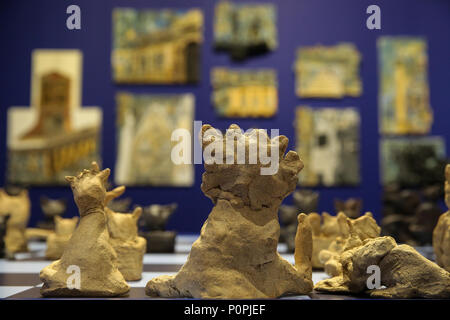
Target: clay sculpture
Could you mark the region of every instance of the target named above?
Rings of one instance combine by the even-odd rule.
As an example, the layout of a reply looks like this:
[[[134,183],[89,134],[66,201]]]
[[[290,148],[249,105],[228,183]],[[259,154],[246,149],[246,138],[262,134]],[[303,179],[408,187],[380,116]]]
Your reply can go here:
[[[340,199],[335,199],[334,202],[336,212],[343,212],[347,217],[355,219],[361,216],[361,212],[363,204],[363,203],[362,199],[358,198],[350,198],[344,201]]]
[[[110,242],[117,255],[118,266],[119,270],[127,281],[136,281],[142,279],[143,263],[143,259],[146,249],[146,241],[143,237],[139,237],[137,224],[138,220],[142,213],[142,208],[138,207],[131,214],[127,213],[119,213],[115,212],[106,206],[105,210],[107,218],[107,224],[110,237]],[[117,198],[124,193],[126,187],[122,186],[109,191],[106,198],[106,204],[113,199]]]
[[[147,240],[147,253],[173,253],[175,250],[175,242],[177,233],[174,231],[166,231],[166,223],[176,210],[178,205],[175,203],[171,204],[165,205],[154,204],[146,207],[144,207],[141,223],[146,231],[142,232],[141,236]]]
[[[319,193],[311,190],[305,189],[300,190],[296,190],[293,194],[293,198],[294,206],[286,205],[281,205],[279,210],[279,214],[281,223],[280,242],[286,243],[288,252],[294,252],[295,248],[295,237],[297,229],[297,215],[300,213],[304,213],[308,214],[317,211],[318,202],[319,198]]]
[[[208,125],[203,125],[201,132],[203,152],[205,157],[205,168],[201,189],[215,204],[202,228],[200,236],[193,245],[187,261],[176,275],[156,277],[147,283],[146,294],[151,296],[229,299],[238,298],[273,298],[291,294],[306,294],[312,291],[312,269],[311,265],[312,243],[312,231],[305,214],[300,214],[296,239],[295,267],[278,254],[277,247],[280,230],[278,219],[278,208],[284,198],[295,189],[298,174],[304,165],[296,152],[290,151],[284,155],[289,141],[284,135],[270,139],[264,130],[253,130],[244,134],[237,125],[231,125],[224,136],[217,130]],[[261,174],[270,164],[262,164],[260,159],[254,157],[258,149],[267,144],[269,154],[279,161],[275,173]],[[219,153],[226,148],[227,142],[239,150],[245,150],[245,164],[237,161],[238,156],[244,156],[238,152],[231,154],[227,152]],[[205,156],[209,151],[217,161]]]
[[[4,238],[6,234],[7,226],[7,222],[9,218],[9,215],[4,215],[0,216],[0,258],[3,258],[5,255],[5,245]]]
[[[342,270],[342,267],[339,261],[339,257],[343,251],[354,245],[355,241],[358,243],[366,239],[375,238],[380,235],[380,229],[370,212],[367,212],[362,216],[356,219],[351,219],[347,217],[341,211],[335,219],[329,219],[327,224],[325,219],[322,229],[323,229],[322,233],[327,234],[339,235],[329,244],[328,248],[319,251],[318,258],[320,262],[324,267],[325,272],[330,275],[333,276],[340,274]],[[350,227],[354,231],[350,233]],[[313,235],[314,233],[314,225],[313,227]]]
[[[11,195],[7,193],[2,189],[0,189],[0,215],[10,215],[7,224],[7,228],[6,235],[4,239],[6,252],[7,257],[13,259],[15,253],[27,252],[28,248],[26,234],[26,228],[29,219],[31,207],[28,191],[24,189],[17,193],[17,195]]]
[[[48,235],[46,243],[47,247],[45,255],[47,259],[51,260],[55,260],[60,259],[62,255],[66,246],[69,241],[72,234],[76,228],[79,218],[77,217],[66,219],[59,216],[55,216],[55,231],[49,235]]]
[[[445,269],[450,272],[450,210],[441,215],[435,228],[433,232],[433,246],[436,257],[436,263]],[[450,208],[450,165],[447,165],[445,171],[446,182],[445,183],[445,202],[448,208]]]
[[[110,169],[100,171],[97,163],[93,162],[90,170],[84,170],[76,177],[70,176],[65,178],[70,184],[80,215],[80,223],[72,235],[61,258],[43,269],[40,273],[40,278],[43,283],[41,290],[42,296],[118,296],[126,294],[129,290],[129,286],[118,269],[117,255],[111,245],[106,223],[105,205],[106,195],[105,183],[110,175]]]
[[[63,199],[51,199],[43,195],[40,199],[40,203],[41,209],[44,214],[44,220],[37,223],[37,227],[41,229],[55,230],[55,217],[61,217],[65,212],[67,208],[67,199],[61,198]]]
[[[321,269],[325,266],[322,263],[319,258],[319,254],[322,250],[327,249],[330,245],[337,237],[341,235],[340,228],[338,222],[338,218],[342,219],[343,213],[339,213],[338,216],[332,216],[325,212],[323,212],[321,216],[317,213],[310,213],[307,218],[312,228],[313,249],[312,258],[312,267],[316,269]]]
[[[315,290],[324,292],[360,294],[367,293],[372,297],[389,298],[450,298],[450,273],[446,271],[424,257],[409,245],[398,245],[391,236],[361,239],[361,235],[357,233],[349,218],[347,224],[350,234],[346,241],[342,253],[335,259],[339,267],[332,278],[320,281],[315,285]],[[371,274],[379,267],[379,283],[371,282]]]

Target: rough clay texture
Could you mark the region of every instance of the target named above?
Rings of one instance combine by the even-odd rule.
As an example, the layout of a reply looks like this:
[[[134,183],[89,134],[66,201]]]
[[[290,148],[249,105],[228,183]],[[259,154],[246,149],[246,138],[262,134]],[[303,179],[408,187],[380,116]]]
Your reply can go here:
[[[350,235],[345,244],[344,250],[336,259],[340,266],[339,273],[332,278],[320,281],[316,284],[315,289],[319,291],[341,293],[352,293],[357,294],[367,292],[371,297],[390,298],[450,298],[450,273],[425,258],[413,248],[407,245],[397,245],[394,239],[389,237],[368,238],[362,241],[354,230],[349,220],[348,225],[350,229]],[[380,286],[386,286],[384,288],[368,290],[368,279],[372,274],[367,272],[369,266],[378,266],[380,270]]]
[[[327,233],[339,234],[330,244],[328,248],[324,249],[319,252],[319,260],[324,265],[324,269],[326,273],[332,276],[339,275],[342,271],[342,267],[339,261],[339,256],[343,251],[361,244],[364,239],[375,238],[380,235],[381,230],[369,211],[364,215],[356,219],[347,218],[344,213],[339,213],[335,218],[335,220],[330,220],[329,224],[324,226]]]
[[[91,170],[85,170],[76,177],[65,177],[70,183],[81,218],[79,224],[68,243],[61,258],[43,269],[39,275],[43,284],[41,291],[42,296],[119,296],[128,293],[129,287],[123,276],[118,269],[117,256],[110,243],[109,235],[106,224],[106,218],[104,210],[106,194],[105,184],[110,174],[110,169],[100,170],[94,161]],[[80,286],[73,289],[72,285],[76,285],[76,281],[71,282],[71,273],[67,273],[69,266],[76,266],[80,268]]]
[[[138,207],[134,209],[133,213],[119,213],[115,212],[106,206],[105,210],[107,218],[107,224],[110,237],[110,242],[117,255],[118,261],[118,266],[119,270],[127,281],[136,281],[142,279],[143,263],[143,258],[146,251],[146,239],[138,236],[138,228],[137,224],[142,212],[142,208]],[[119,197],[125,191],[125,187],[121,186],[107,193],[106,205],[112,199]]]
[[[296,238],[295,267],[281,257],[276,250],[280,231],[277,214],[279,205],[285,197],[295,189],[298,174],[303,165],[297,153],[290,151],[284,155],[289,140],[282,135],[271,140],[264,133],[259,137],[266,140],[268,144],[277,146],[279,169],[275,175],[260,175],[261,164],[228,164],[206,164],[201,189],[214,202],[214,207],[202,228],[200,236],[193,245],[187,261],[175,276],[165,276],[154,278],[147,283],[146,292],[150,296],[230,299],[237,298],[274,298],[289,294],[307,294],[313,289],[311,264],[312,244],[312,230],[304,214],[298,215],[299,224]],[[256,147],[257,143],[256,139],[259,129],[249,133],[237,135],[237,144],[245,144],[246,156],[248,161],[249,146]],[[201,134],[216,130],[208,125],[203,125]],[[204,151],[211,142],[202,139]],[[216,142],[225,144],[227,139],[216,138]],[[238,126],[232,125],[230,129],[240,130]]]
[[[45,255],[47,259],[51,260],[55,260],[59,259],[62,255],[66,246],[70,239],[73,233],[76,228],[79,218],[75,217],[68,219],[61,218],[60,216],[55,216],[55,232],[48,235],[46,243],[47,247]]]
[[[450,211],[447,212],[441,215],[435,228],[433,232],[433,245],[437,264],[445,269],[450,272]],[[445,201],[448,208],[450,209],[450,165],[447,165],[445,171],[446,182],[445,183]]]

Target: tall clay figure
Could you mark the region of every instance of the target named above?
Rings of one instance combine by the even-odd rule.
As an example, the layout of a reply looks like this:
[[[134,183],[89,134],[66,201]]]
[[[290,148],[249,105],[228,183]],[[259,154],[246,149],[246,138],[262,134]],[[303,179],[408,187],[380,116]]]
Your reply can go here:
[[[304,165],[295,151],[289,151],[285,156],[288,140],[284,135],[270,139],[264,131],[258,130],[243,134],[237,125],[231,125],[230,130],[235,132],[237,140],[227,136],[214,141],[226,145],[227,141],[242,146],[248,155],[266,142],[270,150],[273,145],[276,153],[273,157],[280,161],[278,169],[275,174],[261,175],[261,168],[268,166],[259,162],[251,164],[247,160],[244,164],[209,163],[205,162],[205,169],[201,189],[214,202],[214,207],[202,228],[200,237],[193,245],[187,261],[177,275],[154,278],[147,283],[146,292],[150,296],[230,299],[237,298],[273,298],[289,294],[307,294],[312,290],[311,267],[312,242],[311,227],[304,214],[298,217],[299,222],[294,266],[280,256],[277,251],[277,247],[280,230],[278,219],[278,209],[283,199],[295,189],[297,181],[297,175]],[[203,125],[201,133],[203,137],[215,129],[208,125]],[[204,151],[211,142],[202,138],[202,144]]]
[[[436,261],[439,265],[445,269],[450,272],[450,210],[449,210],[441,215],[435,228],[433,232],[433,245],[436,257]],[[446,166],[445,173],[446,180],[445,185],[445,202],[448,208],[450,209],[450,164]]]
[[[61,258],[43,269],[40,274],[40,278],[44,283],[41,289],[42,296],[118,296],[126,294],[129,290],[129,286],[118,269],[117,256],[110,243],[109,235],[106,224],[105,207],[106,193],[105,184],[110,174],[110,169],[100,171],[97,164],[93,162],[90,170],[84,170],[76,177],[65,177],[71,186],[80,215],[80,221],[69,242]]]

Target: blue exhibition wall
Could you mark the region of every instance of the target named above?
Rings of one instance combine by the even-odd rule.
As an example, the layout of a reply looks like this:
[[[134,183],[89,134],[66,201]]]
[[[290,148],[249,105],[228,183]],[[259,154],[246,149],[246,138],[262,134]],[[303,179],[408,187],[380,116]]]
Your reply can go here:
[[[120,89],[136,93],[194,93],[196,100],[195,118],[224,130],[233,121],[245,129],[252,127],[277,128],[290,139],[290,150],[296,145],[293,124],[295,107],[301,104],[315,106],[358,107],[361,114],[361,185],[353,188],[315,188],[321,193],[319,209],[333,212],[333,198],[363,197],[364,209],[372,211],[376,218],[380,219],[381,189],[379,181],[379,143],[377,98],[378,86],[376,40],[380,35],[412,35],[425,37],[428,41],[429,75],[431,102],[435,116],[432,134],[445,136],[450,151],[450,131],[448,127],[450,116],[450,105],[448,97],[450,89],[450,1],[446,0],[277,0],[265,0],[260,2],[275,2],[277,7],[279,47],[276,51],[241,62],[233,62],[226,53],[215,53],[212,49],[214,0],[44,0],[36,1],[14,0],[1,0],[0,5],[0,37],[1,41],[0,60],[0,185],[5,184],[6,158],[6,121],[7,109],[11,106],[26,106],[30,104],[31,52],[37,48],[55,48],[80,49],[83,53],[82,106],[100,106],[103,110],[103,132],[102,151],[104,167],[114,168],[116,155],[115,104],[114,96]],[[197,85],[156,86],[146,85],[117,85],[112,82],[110,59],[112,44],[112,10],[116,7],[152,8],[172,7],[177,8],[199,7],[203,10],[205,19],[202,58],[201,82]],[[319,44],[332,45],[343,41],[354,43],[362,55],[361,75],[363,82],[363,93],[361,97],[336,100],[318,99],[301,99],[295,96],[293,64],[297,47]],[[275,118],[232,120],[217,117],[210,102],[210,69],[215,66],[246,67],[268,67],[277,69],[279,85],[279,111]],[[211,201],[203,195],[200,188],[203,165],[195,165],[195,186],[188,188],[129,187],[125,196],[131,197],[136,204],[167,203],[175,201],[179,203],[179,209],[169,223],[169,228],[184,233],[198,233],[212,206]],[[54,198],[62,197],[73,198],[69,187],[35,187],[30,190],[33,208],[31,226],[42,216],[39,206],[39,195],[44,194]],[[381,7],[382,30],[367,30],[366,25],[366,7],[375,3]],[[66,28],[66,7],[75,3],[81,7],[81,30],[71,31]],[[75,205],[71,199],[69,215],[77,215]],[[292,198],[287,198],[285,203],[290,203]]]

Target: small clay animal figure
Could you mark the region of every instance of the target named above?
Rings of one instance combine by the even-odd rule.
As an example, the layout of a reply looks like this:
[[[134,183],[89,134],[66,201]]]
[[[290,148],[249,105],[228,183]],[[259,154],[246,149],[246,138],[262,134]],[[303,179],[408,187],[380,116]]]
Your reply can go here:
[[[84,296],[88,297],[101,296],[120,296],[128,293],[129,287],[118,268],[117,255],[110,242],[105,211],[106,201],[106,192],[105,185],[110,174],[110,169],[100,170],[97,163],[93,162],[90,170],[84,170],[76,177],[70,176],[65,178],[70,184],[74,196],[74,200],[78,207],[80,215],[80,223],[73,233],[60,259],[52,263],[41,271],[40,278],[43,283],[41,290],[42,296]]]
[[[38,228],[51,230],[55,230],[55,217],[62,216],[65,212],[67,208],[67,199],[51,199],[45,196],[40,196],[40,205],[42,210],[44,214],[44,220],[37,223]]]
[[[10,195],[0,188],[0,215],[10,215],[7,224],[7,228],[6,235],[4,239],[5,243],[6,253],[9,258],[14,258],[14,253],[27,252],[28,248],[26,234],[26,229],[30,214],[31,204],[27,190],[23,189],[16,195]]]
[[[106,206],[105,210],[107,218],[107,224],[110,237],[110,243],[116,252],[118,261],[118,266],[119,270],[127,281],[136,281],[142,279],[143,263],[143,258],[146,251],[146,239],[138,236],[138,228],[137,224],[142,212],[142,208],[138,207],[131,213],[119,213],[115,212]],[[122,195],[125,190],[125,187],[121,186],[107,193],[107,198],[106,203]]]
[[[354,219],[358,218],[361,214],[363,203],[362,199],[356,198],[350,198],[344,201],[343,201],[339,199],[334,199],[335,209],[337,213],[342,212],[348,217]]]
[[[167,223],[169,219],[174,213],[178,206],[175,202],[171,204],[163,205],[155,204],[145,207],[143,213],[143,220],[147,229],[150,231],[165,231]]]
[[[55,260],[60,259],[62,255],[66,246],[69,241],[72,234],[76,228],[79,218],[77,217],[66,219],[59,216],[55,216],[55,231],[48,236],[46,241],[47,247],[45,255],[47,259],[51,260]]]
[[[231,125],[224,136],[209,125],[204,125],[201,130],[203,151],[211,151],[211,147],[235,143],[234,150],[243,150],[253,158],[258,146],[267,145],[278,164],[277,169],[270,174],[261,174],[268,166],[259,161],[253,164],[227,163],[220,157],[220,164],[205,162],[205,172],[202,177],[201,189],[212,201],[214,206],[202,228],[200,236],[193,244],[188,259],[176,275],[156,277],[146,284],[146,294],[151,296],[172,297],[184,297],[224,299],[245,299],[274,298],[290,294],[307,294],[313,290],[311,262],[312,248],[312,231],[305,214],[299,214],[295,251],[295,266],[287,261],[278,253],[277,248],[280,229],[278,218],[278,210],[281,203],[296,187],[299,173],[304,166],[296,152],[290,151],[285,154],[289,140],[284,136],[269,138],[265,130],[254,130],[243,133],[237,125]]]
[[[175,250],[175,242],[177,233],[174,231],[167,231],[166,226],[169,219],[173,214],[177,208],[177,203],[171,203],[173,204],[163,205],[155,204],[145,207],[143,215],[140,224],[147,231],[140,233],[147,241],[147,253],[173,253]]]
[[[9,218],[9,215],[4,215],[0,216],[0,258],[3,258],[5,255],[5,243],[4,238],[6,234],[7,228],[7,222]]]
[[[115,199],[110,201],[107,206],[110,209],[115,212],[128,212],[131,204],[132,200],[131,198],[126,198],[122,199]]]

